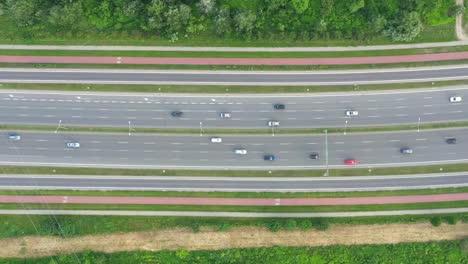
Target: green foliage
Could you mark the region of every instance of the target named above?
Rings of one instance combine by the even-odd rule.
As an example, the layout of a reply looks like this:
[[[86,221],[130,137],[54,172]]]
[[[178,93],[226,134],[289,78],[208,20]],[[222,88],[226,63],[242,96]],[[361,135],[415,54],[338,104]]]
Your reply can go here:
[[[457,222],[457,218],[453,216],[447,216],[443,218],[444,222],[448,223],[446,224],[455,225]]]
[[[436,26],[452,23],[457,13],[463,12],[462,7],[456,7],[453,0],[413,0],[409,1],[391,0],[252,0],[198,0],[194,1],[180,0],[75,0],[71,1],[25,0],[1,0],[0,5],[6,21],[13,24],[15,31],[8,28],[0,28],[0,36],[8,38],[44,38],[69,34],[77,35],[96,34],[117,38],[121,36],[136,37],[143,40],[149,37],[161,37],[166,40],[176,41],[182,37],[196,39],[197,34],[204,38],[212,38],[204,32],[214,32],[218,38],[234,37],[238,39],[253,38],[272,40],[291,39],[300,39],[304,41],[320,38],[328,39],[367,40],[385,35],[396,41],[411,41],[419,35],[423,25]]]
[[[219,223],[218,227],[218,231],[225,232],[230,230],[233,226],[231,223],[227,222],[226,222],[222,221],[224,222]]]
[[[267,226],[268,230],[270,230],[272,232],[278,232],[281,228],[282,226],[280,221],[278,220],[273,219],[268,222],[267,221]]]
[[[297,228],[297,224],[296,220],[292,219],[287,219],[285,223],[285,228],[286,230],[291,231],[295,230]]]
[[[354,264],[395,263],[410,263],[459,264],[468,262],[468,254],[464,250],[464,241],[457,240],[453,241],[446,241],[422,243],[409,243],[374,245],[363,245],[343,246],[339,245],[322,247],[279,247],[213,250],[191,251],[186,250],[150,252],[146,251],[120,252],[110,254],[88,251],[78,254],[32,259],[2,259],[0,263],[19,264],[31,263],[40,264],[60,263],[62,264],[83,263],[102,264],[153,263],[176,264],[180,263],[209,264],[241,263],[252,264],[288,264],[292,263],[303,264],[315,264],[338,263]]]
[[[389,28],[384,31],[385,34],[391,37],[393,41],[406,42],[410,41],[417,37],[421,31],[423,26],[421,20],[420,22],[419,14],[415,12],[405,13],[400,16],[402,17],[397,18],[391,22]]]
[[[309,6],[309,0],[291,0],[291,3],[293,7],[298,14],[302,14]]]
[[[431,224],[435,227],[439,227],[441,225],[442,221],[441,217],[437,216],[433,217],[430,220]]]
[[[327,230],[329,228],[329,224],[330,224],[328,219],[324,218],[315,218],[317,219],[312,219],[312,226],[318,230],[323,231]]]

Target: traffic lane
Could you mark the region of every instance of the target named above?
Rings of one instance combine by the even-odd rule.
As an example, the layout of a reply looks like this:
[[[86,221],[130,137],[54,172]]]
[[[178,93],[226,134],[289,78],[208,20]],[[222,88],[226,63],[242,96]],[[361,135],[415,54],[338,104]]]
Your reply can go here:
[[[218,178],[206,179],[171,177],[171,179],[158,177],[118,177],[108,176],[104,177],[72,176],[68,175],[63,177],[57,176],[50,177],[38,175],[31,176],[19,175],[0,175],[0,188],[14,187],[19,188],[46,189],[77,189],[81,188],[94,189],[139,190],[179,190],[183,191],[194,190],[222,191],[341,191],[395,189],[403,189],[452,186],[468,186],[468,174],[461,173],[457,175],[441,175],[420,177],[416,176],[395,178],[391,176],[377,177],[369,177],[369,179],[354,179],[350,177],[346,179],[338,179],[331,177],[300,180],[296,179],[274,178],[266,178],[251,180],[247,178],[228,179]]]
[[[202,121],[205,127],[235,127],[258,128],[265,127],[269,120],[279,120],[282,127],[300,128],[305,127],[340,127],[346,125],[353,126],[403,124],[413,124],[418,121],[422,123],[441,122],[449,120],[466,120],[466,115],[468,104],[459,103],[453,104],[446,103],[442,104],[425,104],[420,107],[396,106],[392,108],[376,107],[361,108],[357,107],[348,107],[324,110],[320,109],[310,110],[290,109],[283,111],[271,110],[271,106],[266,110],[256,110],[251,112],[247,110],[215,109],[190,109],[197,107],[191,106],[176,107],[165,109],[153,109],[149,107],[145,109],[125,108],[121,107],[116,109],[102,107],[74,107],[69,105],[60,107],[50,106],[35,107],[20,105],[16,102],[11,102],[1,106],[0,120],[4,123],[17,123],[51,125],[56,125],[59,119],[70,125],[93,126],[126,126],[130,120],[135,127],[198,127]],[[350,118],[345,116],[346,109],[359,110],[359,116]],[[233,118],[227,119],[219,118],[219,112],[230,111]],[[181,110],[185,113],[179,118],[172,117],[170,113],[175,110]]]
[[[251,167],[255,166],[276,167],[291,167],[295,166],[318,167],[324,165],[325,139],[324,135],[298,136],[222,136],[223,143],[210,143],[210,136],[174,136],[112,135],[33,133],[24,133],[22,141],[17,142],[7,141],[5,135],[2,157],[3,162],[18,162],[22,161],[41,162],[58,162],[70,164],[74,163],[85,164],[114,164],[168,166],[182,166]],[[466,142],[462,137],[467,133],[468,129],[453,130],[395,133],[353,134],[343,135],[329,135],[329,164],[333,166],[342,165],[345,159],[357,159],[360,164],[393,164],[438,161],[454,161],[468,158],[468,154],[466,150]],[[80,149],[69,149],[64,146],[67,141],[79,141],[82,145]],[[413,148],[415,153],[411,155],[402,155],[399,150],[405,147]],[[448,145],[444,140],[448,137],[458,137],[458,145]],[[262,160],[264,154],[274,154],[278,161],[272,162]],[[247,149],[248,155],[235,155],[234,150],[238,148]],[[311,153],[318,153],[322,157],[318,160],[312,160],[308,158]]]
[[[129,120],[133,128],[201,128],[248,128],[268,128],[268,121],[279,121],[281,126],[277,129],[286,128],[324,128],[328,127],[349,128],[356,126],[377,126],[411,124],[415,125],[419,122],[420,124],[435,123],[450,121],[466,121],[466,111],[460,110],[442,112],[433,110],[419,113],[415,111],[390,111],[383,114],[372,114],[360,112],[358,117],[346,117],[343,112],[339,111],[335,113],[328,112],[324,114],[310,114],[306,112],[290,114],[286,113],[244,113],[240,115],[232,114],[232,119],[221,119],[215,111],[211,113],[198,113],[186,111],[181,118],[172,117],[169,112],[161,112],[150,115],[143,115],[136,113],[129,115],[118,114],[98,113],[80,111],[67,114],[67,111],[51,110],[47,112],[31,111],[26,114],[20,111],[11,114],[5,111],[0,113],[0,122],[6,124],[23,124],[56,126],[61,119],[64,126],[68,125],[72,126],[111,127],[128,127]]]
[[[0,81],[18,80],[25,81],[43,81],[68,82],[79,81],[85,83],[101,82],[114,83],[118,82],[135,83],[165,83],[169,84],[186,83],[241,84],[245,83],[256,84],[267,84],[276,83],[280,84],[293,83],[325,83],[360,83],[379,82],[419,80],[431,80],[437,78],[463,78],[468,76],[468,67],[461,66],[456,68],[442,68],[410,69],[393,70],[386,72],[379,71],[359,72],[333,72],[287,73],[289,72],[281,73],[277,72],[273,73],[261,72],[238,73],[234,72],[186,72],[182,71],[178,72],[166,72],[148,71],[132,72],[123,70],[105,71],[96,72],[83,70],[77,71],[70,70],[38,71],[21,69],[22,72],[5,70],[0,70]]]

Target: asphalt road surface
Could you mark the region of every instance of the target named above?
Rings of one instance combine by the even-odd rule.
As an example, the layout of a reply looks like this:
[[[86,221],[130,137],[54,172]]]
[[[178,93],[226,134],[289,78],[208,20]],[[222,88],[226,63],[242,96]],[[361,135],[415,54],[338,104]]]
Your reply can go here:
[[[393,83],[414,82],[444,80],[464,79],[468,78],[468,65],[462,65],[454,66],[423,68],[381,70],[339,71],[294,72],[252,72],[180,71],[167,71],[97,70],[25,69],[0,69],[0,82],[31,82],[54,83],[123,83],[146,84],[183,84],[218,85],[325,85],[348,84]]]
[[[361,191],[384,190],[415,189],[452,187],[468,186],[468,174],[464,173],[454,174],[420,175],[399,176],[331,177],[309,178],[247,178],[197,177],[143,177],[133,176],[129,177],[119,176],[104,176],[38,175],[0,175],[0,189],[57,189],[68,190],[72,189],[81,190],[144,190],[189,191],[246,191],[254,192],[259,191],[282,192],[321,191],[325,192],[340,191]]]
[[[136,134],[129,136],[125,134],[106,134],[66,133],[60,132],[56,134],[52,132],[24,132],[20,141],[11,141],[5,131],[0,139],[0,164],[17,165],[36,165],[96,167],[154,168],[239,169],[280,169],[303,168],[326,168],[325,135],[266,136],[222,136],[222,143],[211,143],[211,135],[148,135]],[[338,134],[328,135],[328,161],[330,168],[349,167],[343,163],[347,159],[356,159],[360,167],[419,165],[467,162],[468,158],[468,128],[444,130],[379,133],[363,134]],[[66,148],[66,142],[78,142],[82,145],[78,148]],[[412,148],[414,154],[400,154],[400,148]],[[276,161],[266,161],[262,158],[268,154],[275,155]],[[247,155],[234,154],[234,149],[246,149]],[[457,144],[447,144],[446,139],[452,137],[457,138]],[[320,157],[317,161],[309,158],[311,153],[318,153]]]
[[[132,128],[144,127],[149,128],[267,128],[267,122],[271,120],[280,121],[280,128],[311,128],[368,126],[427,123],[468,120],[468,104],[464,101],[457,103],[449,103],[449,96],[460,96],[468,100],[468,88],[456,87],[439,90],[431,90],[393,91],[377,93],[356,93],[350,94],[295,96],[291,95],[267,96],[199,96],[195,95],[185,96],[164,96],[159,94],[147,95],[139,95],[60,93],[22,92],[4,91],[0,92],[0,123],[5,124],[57,125],[61,121],[64,126],[71,125],[101,127],[126,127],[130,124]],[[348,110],[358,110],[360,115],[353,117],[347,117],[344,112]],[[273,105],[280,102],[286,105],[286,110],[274,110]],[[231,112],[231,118],[225,119],[219,117],[220,112]],[[182,111],[183,115],[179,118],[171,116],[171,111]]]

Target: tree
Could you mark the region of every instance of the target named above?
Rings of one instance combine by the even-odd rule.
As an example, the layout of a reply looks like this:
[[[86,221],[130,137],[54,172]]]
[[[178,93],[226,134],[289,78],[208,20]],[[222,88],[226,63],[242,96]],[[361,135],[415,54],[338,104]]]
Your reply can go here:
[[[216,1],[214,0],[200,0],[199,4],[198,2],[197,4],[197,8],[198,6],[199,10],[206,14],[212,13],[210,12],[213,11],[216,4]]]
[[[166,7],[165,3],[161,0],[152,0],[149,5],[148,5],[146,10],[147,12],[147,17],[146,22],[140,27],[145,31],[161,31],[164,27],[165,26],[164,21],[164,15],[163,15],[166,9]]]
[[[219,10],[213,21],[213,27],[215,34],[221,36],[229,34],[232,32],[232,20],[230,16],[230,12],[229,7],[225,6],[224,6],[219,9]]]
[[[358,11],[364,7],[365,5],[365,1],[363,0],[354,0],[349,2],[348,8],[350,12],[350,13],[354,13]]]
[[[302,14],[309,6],[309,0],[292,0],[291,3],[293,7],[298,14]]]
[[[251,36],[255,27],[256,15],[250,11],[242,11],[235,16],[235,22],[237,31],[241,34],[245,34],[248,38],[249,37]]]
[[[85,30],[88,25],[85,20],[85,15],[82,6],[80,2],[75,2],[62,7],[58,6],[53,6],[50,10],[49,15],[47,20],[49,24],[53,27],[57,28],[59,30],[63,31],[63,30],[76,32],[81,30]]]
[[[182,32],[186,32],[186,27],[190,19],[191,13],[191,8],[184,4],[182,4],[177,7],[171,7],[166,14],[167,32],[169,34],[179,33]]]
[[[407,42],[412,40],[418,36],[422,30],[423,26],[418,13],[416,12],[409,13],[404,13],[401,17],[396,19],[391,22],[388,28],[384,31],[384,35],[390,36],[393,41],[398,41]]]
[[[463,5],[456,5],[450,10],[451,15],[457,15],[455,16],[463,15],[465,12],[465,6]]]
[[[39,12],[39,5],[38,1],[32,0],[6,0],[6,9],[8,13],[18,27],[26,27],[34,25],[38,22]]]

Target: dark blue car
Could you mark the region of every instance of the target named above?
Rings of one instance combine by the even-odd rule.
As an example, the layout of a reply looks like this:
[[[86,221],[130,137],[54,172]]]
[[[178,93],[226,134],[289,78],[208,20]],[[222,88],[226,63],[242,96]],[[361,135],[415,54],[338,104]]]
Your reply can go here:
[[[279,110],[284,110],[285,109],[285,105],[283,104],[274,104],[274,109]]]
[[[264,155],[264,160],[267,161],[272,161],[276,160],[276,157],[273,155],[267,154],[269,155]]]

